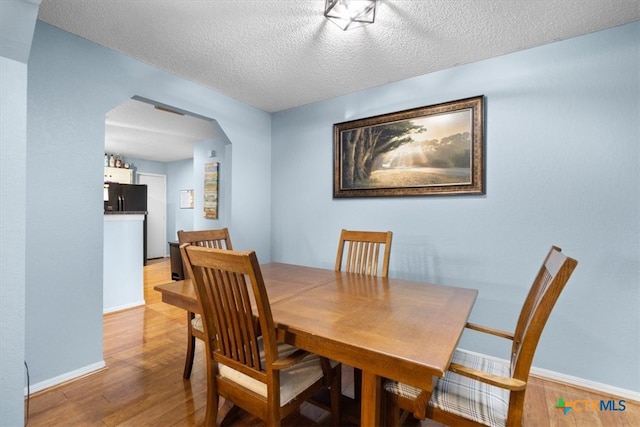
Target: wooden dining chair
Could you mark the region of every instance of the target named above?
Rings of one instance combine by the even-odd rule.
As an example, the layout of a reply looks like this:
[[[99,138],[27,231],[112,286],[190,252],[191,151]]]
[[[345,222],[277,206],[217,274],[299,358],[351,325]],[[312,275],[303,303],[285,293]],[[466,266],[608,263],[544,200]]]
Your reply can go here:
[[[437,380],[431,393],[392,380],[384,383],[388,425],[400,424],[400,409],[407,411],[419,419],[429,418],[448,425],[463,426],[522,426],[524,403],[530,369],[538,342],[551,311],[564,287],[577,265],[577,261],[562,254],[560,249],[554,246],[547,255],[524,302],[514,333],[507,332],[474,324],[468,323],[467,328],[513,341],[509,361],[478,354],[456,350],[449,368],[444,377]]]
[[[182,245],[181,250],[185,263],[194,284],[201,309],[204,328],[207,360],[207,391],[208,395],[205,425],[215,425],[220,396],[266,422],[267,426],[278,426],[283,418],[294,411],[306,400],[323,388],[329,388],[331,395],[331,407],[334,425],[339,425],[341,368],[340,364],[277,341],[276,330],[261,270],[254,251],[241,252]],[[259,324],[259,334],[255,322],[256,316]]]
[[[388,273],[392,236],[392,231],[381,232],[375,231],[358,231],[342,229],[337,252],[335,267],[335,271],[343,271],[376,276],[380,270],[380,277],[387,277]]]
[[[378,231],[359,231],[342,229],[338,246],[335,265],[335,270],[377,276],[379,271],[381,277],[388,277],[389,262],[391,249],[392,235],[391,231],[382,232]],[[359,401],[361,396],[362,373],[360,369],[354,368],[353,374],[354,378],[354,391],[355,399]]]
[[[229,232],[227,228],[216,229],[189,231],[180,230],[177,232],[179,244],[181,245],[187,243],[194,245],[205,247],[231,250],[233,249]],[[204,333],[202,323],[200,316],[191,312],[187,312],[187,349],[183,374],[183,378],[189,379],[192,369],[195,353],[196,338],[204,340]],[[187,270],[184,267],[184,259],[183,261],[183,270],[185,273],[185,278],[188,278]]]

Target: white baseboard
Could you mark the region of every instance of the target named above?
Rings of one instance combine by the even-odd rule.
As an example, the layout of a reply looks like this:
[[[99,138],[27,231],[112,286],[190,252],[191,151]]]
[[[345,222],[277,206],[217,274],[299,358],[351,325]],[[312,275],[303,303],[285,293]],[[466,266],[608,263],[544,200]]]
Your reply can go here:
[[[531,374],[537,377],[559,382],[573,385],[577,387],[588,389],[600,392],[606,396],[617,397],[640,402],[640,392],[621,388],[593,381],[560,373],[540,368],[532,367]]]
[[[145,305],[145,300],[144,300],[132,303],[103,309],[103,314],[107,314],[128,309]]]
[[[538,368],[532,366],[530,373],[534,376],[541,378],[572,385],[581,388],[589,389],[601,393],[606,396],[619,397],[628,400],[636,401],[640,402],[640,392],[621,388],[593,381],[560,373],[554,371]],[[508,360],[503,359],[463,349],[458,349],[466,353],[496,360],[504,363],[509,364]]]
[[[25,396],[35,393],[60,384],[94,373],[106,367],[104,360],[58,376],[29,386],[29,388],[25,387]]]

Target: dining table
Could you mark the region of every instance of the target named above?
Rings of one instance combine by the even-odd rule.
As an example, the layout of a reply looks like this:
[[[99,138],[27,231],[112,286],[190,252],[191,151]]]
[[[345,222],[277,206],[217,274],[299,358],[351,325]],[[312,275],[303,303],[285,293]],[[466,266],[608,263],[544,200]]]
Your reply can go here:
[[[362,382],[360,409],[360,424],[364,426],[381,426],[382,379],[387,378],[411,385],[429,392],[433,390],[434,378],[443,377],[449,366],[478,294],[475,289],[394,278],[386,278],[283,263],[267,263],[260,266],[279,340],[361,370]],[[155,290],[162,293],[162,301],[195,313],[200,311],[194,287],[190,279],[154,286]]]

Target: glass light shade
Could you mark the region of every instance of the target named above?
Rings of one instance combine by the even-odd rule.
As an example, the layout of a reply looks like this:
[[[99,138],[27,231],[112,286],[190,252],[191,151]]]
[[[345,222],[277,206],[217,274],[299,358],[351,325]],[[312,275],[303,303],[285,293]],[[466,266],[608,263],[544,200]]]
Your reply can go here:
[[[324,16],[343,30],[360,27],[374,22],[376,1],[374,0],[326,0]]]

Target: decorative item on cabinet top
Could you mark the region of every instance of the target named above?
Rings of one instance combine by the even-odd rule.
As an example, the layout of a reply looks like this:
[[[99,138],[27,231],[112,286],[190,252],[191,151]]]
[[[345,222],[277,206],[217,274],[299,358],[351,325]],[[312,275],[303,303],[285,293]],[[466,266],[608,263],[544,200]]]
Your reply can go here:
[[[123,157],[119,154],[111,154],[105,153],[105,157],[104,164],[105,167],[122,168],[129,169],[131,165],[129,162],[125,161]]]

